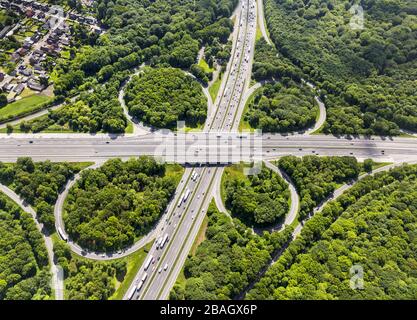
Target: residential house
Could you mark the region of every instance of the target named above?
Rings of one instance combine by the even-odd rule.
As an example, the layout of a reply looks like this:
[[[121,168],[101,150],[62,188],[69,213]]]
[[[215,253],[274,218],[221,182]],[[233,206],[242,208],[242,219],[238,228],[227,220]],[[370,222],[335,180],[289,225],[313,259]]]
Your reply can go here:
[[[40,84],[36,79],[32,78],[28,80],[27,86],[31,89],[37,91],[41,91],[45,89],[45,87]]]
[[[28,50],[24,48],[20,48],[16,51],[21,57],[25,56],[28,51]]]
[[[15,90],[17,96],[20,95],[25,88],[25,85],[21,83],[17,85],[14,89],[14,92]]]
[[[32,75],[32,73],[31,69],[27,68],[23,70],[21,70],[18,72],[24,76],[28,77]]]
[[[20,55],[16,52],[15,52],[11,54],[11,62],[15,63],[19,61],[21,59]]]
[[[3,91],[7,92],[11,92],[13,90],[14,86],[14,85],[8,82],[9,83],[5,83],[2,88]]]
[[[25,13],[26,17],[30,18],[34,16],[35,14],[35,13],[31,8],[27,8],[29,9],[26,9]]]

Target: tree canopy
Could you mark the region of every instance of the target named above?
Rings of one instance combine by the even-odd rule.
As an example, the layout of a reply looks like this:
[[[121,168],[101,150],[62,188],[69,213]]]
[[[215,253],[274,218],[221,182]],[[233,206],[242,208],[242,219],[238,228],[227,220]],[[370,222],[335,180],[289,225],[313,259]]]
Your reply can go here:
[[[63,268],[65,281],[65,298],[69,300],[107,300],[114,294],[116,287],[116,281],[122,282],[124,280],[127,270],[126,260],[104,261],[94,261],[82,258],[72,253],[67,243],[61,240],[54,241],[54,253],[58,263]]]
[[[178,69],[172,68],[159,68],[153,69],[147,68],[144,72],[133,78],[126,88],[125,98],[130,114],[150,125],[161,128],[175,128],[178,121],[185,121],[187,125],[195,126],[204,122],[207,114],[207,100],[202,91],[201,85],[190,76]]]
[[[66,230],[71,238],[84,248],[101,251],[115,251],[132,244],[141,236],[147,233],[162,214],[175,190],[178,178],[182,171],[178,166],[172,167],[168,173],[167,168],[164,164],[159,164],[153,159],[149,157],[141,157],[137,159],[133,158],[125,162],[119,159],[111,159],[97,169],[87,169],[81,173],[81,177],[70,191],[65,203],[65,211],[63,216]]]
[[[305,129],[314,125],[318,111],[314,98],[314,93],[305,85],[296,84],[293,80],[282,82],[271,84],[267,84],[260,88],[255,94],[254,98],[249,104],[248,112],[245,115],[245,119],[253,128],[262,129],[263,132],[287,132]]]
[[[360,2],[364,13],[364,28],[352,28],[349,23],[354,19],[351,9],[353,3],[347,0],[325,1],[314,0],[307,2],[299,0],[265,0],[265,14],[271,38],[282,55],[300,68],[307,77],[315,82],[321,90],[322,97],[328,110],[327,122],[323,129],[324,133],[345,134],[369,134],[396,135],[400,133],[399,128],[417,131],[417,97],[415,89],[416,85],[417,55],[417,34],[416,5],[414,0],[386,0],[380,1],[368,0]],[[255,75],[266,73],[255,69]]]
[[[195,255],[189,256],[185,263],[184,270],[186,281],[182,284],[176,284],[170,294],[170,298],[174,300],[212,300],[237,298],[250,283],[255,280],[258,274],[269,262],[274,251],[281,249],[291,237],[291,227],[280,233],[276,232],[272,234],[265,232],[262,237],[255,234],[237,219],[231,220],[225,213],[220,213],[212,202],[207,213],[209,218],[208,227],[205,234],[206,238],[198,247]]]
[[[361,166],[354,157],[321,157],[312,155],[300,158],[293,156],[287,156],[280,158],[278,163],[280,168],[284,170],[292,179],[294,182],[301,200],[300,207],[300,218],[302,219],[309,215],[318,204],[332,195],[338,185],[352,181],[357,178],[361,170]]]
[[[237,173],[232,171],[236,169],[226,169],[224,181],[225,197],[225,204],[232,214],[242,220],[248,225],[262,226],[274,224],[283,219],[287,213],[289,208],[289,192],[287,184],[278,174],[263,166],[259,174],[246,176],[242,174],[241,168],[237,166]]]
[[[49,161],[35,163],[31,158],[25,157],[17,160],[16,164],[4,164],[0,162],[0,181],[11,188],[26,201],[33,206],[37,214],[38,221],[42,223],[50,230],[54,230],[54,206],[59,193],[71,177],[82,168],[82,165],[65,163],[53,163]]]
[[[23,211],[10,199],[2,193],[0,193],[0,300],[36,300],[51,299],[50,277],[47,253],[43,238],[36,226],[31,215]]]
[[[336,200],[329,203],[322,212],[318,213],[305,224],[300,236],[295,239],[279,259],[249,293],[246,298],[253,299],[414,299],[417,294],[417,276],[416,272],[417,254],[416,246],[417,208],[417,166],[409,166],[405,166],[364,178]],[[355,265],[363,269],[363,289],[351,289],[350,281],[356,274],[350,270]]]

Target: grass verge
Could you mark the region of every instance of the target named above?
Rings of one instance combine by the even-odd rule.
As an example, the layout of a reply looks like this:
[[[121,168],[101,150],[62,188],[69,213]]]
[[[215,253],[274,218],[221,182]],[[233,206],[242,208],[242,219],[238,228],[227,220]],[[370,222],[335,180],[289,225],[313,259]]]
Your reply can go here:
[[[11,103],[0,109],[0,119],[5,119],[9,117],[15,117],[28,112],[37,108],[42,104],[49,102],[51,98],[47,96],[39,94],[34,94],[21,99],[12,103]]]

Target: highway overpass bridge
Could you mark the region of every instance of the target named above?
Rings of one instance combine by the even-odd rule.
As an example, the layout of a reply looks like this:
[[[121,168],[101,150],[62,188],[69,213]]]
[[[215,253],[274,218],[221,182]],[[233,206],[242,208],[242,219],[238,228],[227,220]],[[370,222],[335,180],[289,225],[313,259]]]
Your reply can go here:
[[[0,161],[7,162],[14,162],[17,158],[30,155],[36,161],[48,160],[55,161],[101,161],[117,157],[125,159],[145,155],[153,156],[169,163],[190,164],[208,164],[213,165],[256,161],[275,158],[286,155],[302,156],[315,154],[321,156],[354,156],[359,159],[371,158],[378,161],[400,162],[417,160],[417,138],[350,137],[350,138],[325,135],[290,135],[228,132],[175,133],[139,135],[75,134],[68,135],[56,134],[22,134],[0,135]]]

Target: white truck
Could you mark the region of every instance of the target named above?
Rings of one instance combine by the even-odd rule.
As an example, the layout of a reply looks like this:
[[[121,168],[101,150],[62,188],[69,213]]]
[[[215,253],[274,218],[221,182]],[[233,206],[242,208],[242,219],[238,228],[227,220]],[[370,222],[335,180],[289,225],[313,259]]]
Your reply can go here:
[[[168,236],[167,232],[164,236],[164,237],[160,245],[161,250],[162,249],[168,240]]]
[[[67,242],[68,240],[68,238],[61,228],[62,227],[58,227],[58,232],[60,236],[63,240]]]
[[[186,189],[188,190],[186,190],[184,195],[183,202],[186,202],[191,192],[189,188]]]
[[[145,271],[148,269],[153,259],[153,257],[151,254],[147,260],[146,260],[144,268]]]

